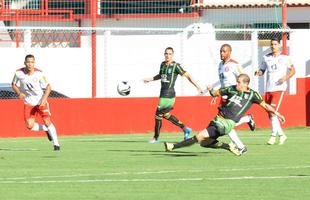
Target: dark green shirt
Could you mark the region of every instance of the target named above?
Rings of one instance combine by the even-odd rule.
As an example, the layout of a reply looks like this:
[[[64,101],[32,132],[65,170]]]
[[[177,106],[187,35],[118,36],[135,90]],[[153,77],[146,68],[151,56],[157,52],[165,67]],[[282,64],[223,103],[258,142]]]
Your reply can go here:
[[[263,100],[260,94],[255,91],[251,89],[247,92],[240,92],[236,89],[236,85],[226,87],[219,89],[220,95],[223,96],[227,95],[227,103],[219,107],[219,111],[222,116],[227,119],[230,119],[236,122],[238,122],[242,116],[246,113],[253,103],[260,104]]]
[[[167,65],[166,62],[162,62],[160,66],[160,70],[159,74],[161,77],[161,86],[160,97],[167,98],[174,98],[175,96],[175,90],[174,88],[177,77],[180,73],[181,76],[185,74],[186,71],[184,71],[180,64],[173,61],[171,64]]]

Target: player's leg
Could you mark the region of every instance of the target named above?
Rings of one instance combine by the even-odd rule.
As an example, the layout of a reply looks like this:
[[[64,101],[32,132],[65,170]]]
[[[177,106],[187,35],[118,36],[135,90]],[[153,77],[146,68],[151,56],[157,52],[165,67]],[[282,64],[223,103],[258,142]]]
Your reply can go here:
[[[279,117],[273,116],[277,120],[273,120],[275,121],[275,125],[277,132],[279,136],[280,137],[279,142],[280,145],[284,144],[287,138],[287,136],[285,135],[281,126],[281,124],[278,118]],[[283,91],[277,93],[277,96],[278,97],[274,98],[276,103],[277,101],[276,107],[276,111],[279,111],[284,95],[285,92]]]
[[[254,131],[256,127],[254,119],[252,114],[248,114],[250,115],[246,115],[242,117],[241,118],[237,124],[236,122],[236,126],[238,126],[244,123],[247,123],[250,128],[251,131]]]
[[[160,113],[158,108],[157,108],[155,116],[155,120],[154,135],[150,140],[149,143],[154,144],[159,143],[159,140],[160,130],[162,126],[162,118],[163,114]]]
[[[190,128],[186,126],[175,116],[170,113],[170,112],[173,108],[175,102],[175,98],[162,98],[162,108],[163,116],[164,118],[182,129],[184,133],[184,139],[188,139],[191,132],[192,131],[191,128]]]
[[[240,155],[246,152],[247,150],[246,146],[243,143],[238,136],[236,131],[234,130],[236,129],[232,129],[228,134],[229,138],[230,138],[234,145],[236,145],[236,146],[240,153]]]
[[[276,143],[276,136],[279,135],[280,137],[280,143],[278,144],[284,144],[284,143],[287,138],[284,133],[282,129],[279,121],[277,117],[277,116],[274,115],[270,113],[268,113],[271,125],[272,131],[270,139],[268,140],[267,144],[272,145]],[[278,92],[274,92],[266,93],[266,102],[272,106],[277,110],[278,110],[281,104],[283,98],[284,92],[280,91]]]
[[[190,138],[184,140],[178,143],[172,144],[174,143],[168,143],[166,142],[164,143],[166,151],[171,151],[175,149],[191,146],[196,143],[200,143],[202,141],[207,141],[209,137],[209,133],[208,133],[207,129],[203,129],[196,135]]]
[[[48,130],[46,126],[39,123],[35,121],[36,114],[39,112],[38,106],[24,105],[24,117],[26,124],[26,126],[29,130],[34,131],[43,131],[47,132],[47,130]],[[48,133],[47,135],[49,140],[51,141],[51,138]]]
[[[54,146],[54,150],[60,150],[60,147],[57,134],[57,131],[54,125],[51,120],[51,115],[48,102],[46,105],[42,106],[39,107],[39,112],[48,130],[47,130],[49,135],[51,138]]]

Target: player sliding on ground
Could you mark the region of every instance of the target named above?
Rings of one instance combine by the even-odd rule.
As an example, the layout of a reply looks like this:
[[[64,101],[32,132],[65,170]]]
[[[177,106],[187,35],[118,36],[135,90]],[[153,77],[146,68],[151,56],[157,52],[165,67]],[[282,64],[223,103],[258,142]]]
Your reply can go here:
[[[232,49],[231,45],[227,44],[223,44],[220,49],[220,57],[222,61],[219,63],[218,68],[218,72],[221,88],[228,87],[234,85],[236,85],[236,80],[237,76],[243,73],[244,73],[242,68],[238,62],[231,58]],[[228,134],[228,135],[231,140],[233,144],[237,146],[241,153],[245,153],[247,150],[246,146],[243,143],[239,138],[235,130],[233,128]],[[242,116],[235,126],[238,126],[244,123],[247,123],[252,131],[256,130],[255,129],[255,123],[252,115],[250,114],[248,115]],[[228,96],[222,96],[221,98],[220,105],[223,105],[227,103],[227,99],[225,98]],[[217,147],[213,145],[215,144],[210,144],[212,145],[201,143],[201,146],[208,147]],[[217,97],[214,97],[211,104],[214,104]]]
[[[210,85],[208,88],[209,92],[213,97],[227,95],[228,102],[220,107],[219,106],[219,111],[215,118],[211,121],[207,128],[200,131],[196,136],[175,144],[169,143],[165,143],[166,151],[171,151],[175,149],[181,148],[205,141],[211,143],[219,137],[226,135],[233,129],[235,125],[249,108],[250,108],[253,103],[258,104],[267,111],[272,113],[276,115],[284,124],[285,118],[278,112],[272,107],[264,102],[262,98],[257,92],[253,90],[248,87],[250,80],[249,76],[245,74],[240,74],[237,78],[237,84],[233,86],[222,88],[218,90],[214,90]]]

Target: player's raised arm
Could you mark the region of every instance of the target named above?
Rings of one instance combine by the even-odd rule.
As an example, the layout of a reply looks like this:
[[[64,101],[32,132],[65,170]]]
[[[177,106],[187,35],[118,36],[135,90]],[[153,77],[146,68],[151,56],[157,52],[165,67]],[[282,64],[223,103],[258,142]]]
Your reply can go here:
[[[268,112],[275,114],[281,121],[283,123],[286,121],[284,116],[277,111],[271,106],[263,101],[259,104],[261,107],[262,107]]]

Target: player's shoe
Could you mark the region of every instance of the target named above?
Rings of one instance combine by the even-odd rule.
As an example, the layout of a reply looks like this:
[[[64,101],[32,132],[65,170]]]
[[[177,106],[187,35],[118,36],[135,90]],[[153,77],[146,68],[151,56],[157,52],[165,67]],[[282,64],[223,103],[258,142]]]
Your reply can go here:
[[[247,147],[245,146],[241,149],[239,149],[240,155],[245,154],[247,151]]]
[[[275,136],[271,136],[267,143],[269,145],[274,145],[276,142],[276,137]]]
[[[286,135],[282,135],[281,137],[280,135],[279,144],[279,145],[283,145],[287,139],[287,136]]]
[[[166,142],[164,143],[165,147],[165,150],[168,151],[172,151],[174,147],[174,144]]]
[[[148,143],[153,144],[159,144],[159,140],[157,137],[157,139],[153,137],[153,138],[150,139]]]
[[[60,151],[60,146],[54,145],[54,151]]]
[[[231,143],[227,144],[229,145],[229,151],[238,156],[242,155],[241,154],[239,150],[236,146],[235,144]]]
[[[251,114],[247,115],[249,116],[250,121],[247,123],[250,128],[251,131],[254,131],[256,127],[256,126],[253,115]]]
[[[53,140],[48,131],[45,131],[47,135],[48,140],[51,141]]]
[[[184,140],[188,139],[190,135],[190,134],[192,131],[192,129],[188,127],[185,127],[184,130]]]

